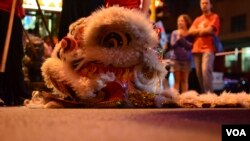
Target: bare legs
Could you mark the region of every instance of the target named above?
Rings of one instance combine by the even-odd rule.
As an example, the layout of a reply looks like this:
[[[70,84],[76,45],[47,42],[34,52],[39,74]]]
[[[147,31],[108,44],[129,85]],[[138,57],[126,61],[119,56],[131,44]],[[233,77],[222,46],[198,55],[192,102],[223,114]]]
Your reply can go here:
[[[175,81],[174,86],[175,89],[180,91],[180,93],[186,92],[188,89],[188,83],[189,71],[175,71],[174,74]]]

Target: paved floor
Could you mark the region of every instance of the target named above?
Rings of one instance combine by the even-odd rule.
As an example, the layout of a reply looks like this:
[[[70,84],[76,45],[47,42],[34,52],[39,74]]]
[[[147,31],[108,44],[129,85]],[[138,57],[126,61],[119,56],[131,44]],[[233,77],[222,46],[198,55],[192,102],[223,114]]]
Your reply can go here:
[[[220,109],[185,109],[181,108],[165,109],[29,109],[25,107],[0,107],[0,141],[221,141],[221,124],[250,124],[250,109],[240,109],[236,108],[232,109],[228,108]]]

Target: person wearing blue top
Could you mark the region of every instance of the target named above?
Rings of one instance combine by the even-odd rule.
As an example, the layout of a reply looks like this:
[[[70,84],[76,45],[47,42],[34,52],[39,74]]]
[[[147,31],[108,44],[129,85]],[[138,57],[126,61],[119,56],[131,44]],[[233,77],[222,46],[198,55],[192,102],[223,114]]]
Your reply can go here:
[[[172,32],[171,36],[170,45],[171,43],[170,57],[172,64],[171,71],[173,72],[174,76],[174,88],[180,92],[181,93],[182,93],[188,90],[188,79],[191,68],[192,53],[191,52],[192,46],[191,37],[188,36],[188,30],[191,24],[191,20],[189,16],[185,14],[183,14],[178,17],[177,22],[177,26],[178,28]]]

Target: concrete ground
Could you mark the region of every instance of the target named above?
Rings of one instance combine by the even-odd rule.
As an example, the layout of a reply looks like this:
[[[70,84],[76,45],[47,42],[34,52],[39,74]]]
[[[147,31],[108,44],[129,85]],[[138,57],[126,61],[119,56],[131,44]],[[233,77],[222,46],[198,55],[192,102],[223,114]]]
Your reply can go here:
[[[0,107],[0,141],[221,141],[221,124],[250,124],[250,109],[236,108],[212,109],[186,109],[182,108],[156,109],[31,109],[24,107]]]

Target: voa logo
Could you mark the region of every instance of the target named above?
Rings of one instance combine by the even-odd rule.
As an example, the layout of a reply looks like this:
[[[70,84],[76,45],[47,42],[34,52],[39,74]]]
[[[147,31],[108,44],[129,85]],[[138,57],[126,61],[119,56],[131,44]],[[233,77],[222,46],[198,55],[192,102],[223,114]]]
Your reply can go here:
[[[228,136],[246,136],[246,133],[244,129],[226,129],[226,132]]]

